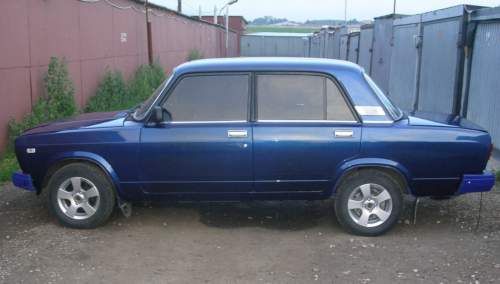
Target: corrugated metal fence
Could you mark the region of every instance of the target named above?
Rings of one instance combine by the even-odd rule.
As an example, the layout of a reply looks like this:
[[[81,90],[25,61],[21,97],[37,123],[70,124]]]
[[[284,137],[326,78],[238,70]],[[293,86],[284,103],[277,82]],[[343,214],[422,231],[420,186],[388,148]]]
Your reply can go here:
[[[389,15],[375,18],[374,24],[361,26],[359,32],[353,27],[325,28],[310,37],[309,57],[318,57],[348,60],[362,66],[388,95],[393,100],[403,109],[411,111],[424,111],[460,114],[486,128],[491,134],[496,145],[500,147],[500,8],[485,8],[467,5],[461,5],[411,16]]]
[[[472,26],[469,30],[476,34],[472,37],[472,59],[470,62],[470,70],[465,74],[470,74],[469,87],[465,87],[464,109],[463,113],[470,119],[488,129],[497,147],[500,146],[500,7],[492,9],[478,10],[472,14]]]
[[[4,148],[6,142],[7,122],[12,118],[20,119],[23,115],[31,110],[31,106],[43,92],[42,80],[51,56],[65,57],[68,63],[68,68],[76,90],[76,101],[81,107],[93,94],[106,69],[114,69],[122,71],[126,77],[130,76],[139,65],[147,62],[146,25],[144,7],[139,1],[125,0],[102,1],[54,0],[47,1],[18,0],[0,2],[0,154]],[[225,32],[222,27],[202,22],[166,9],[156,6],[151,10],[153,53],[167,72],[186,59],[190,50],[197,49],[206,57],[237,56],[238,37],[234,32],[230,33],[230,47],[227,53],[225,47]]]
[[[294,34],[272,33],[257,33],[253,34],[241,35],[241,56],[274,56],[297,57],[305,57],[309,56],[310,41],[309,34]],[[318,46],[316,48],[319,52],[319,40],[314,43]]]

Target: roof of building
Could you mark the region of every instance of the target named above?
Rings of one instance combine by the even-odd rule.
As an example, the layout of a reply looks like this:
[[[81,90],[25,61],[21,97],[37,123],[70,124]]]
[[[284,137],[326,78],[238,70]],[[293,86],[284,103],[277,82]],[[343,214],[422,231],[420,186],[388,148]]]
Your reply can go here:
[[[196,60],[179,65],[174,71],[178,74],[197,72],[209,72],[246,71],[280,71],[313,72],[326,72],[342,70],[347,71],[362,73],[363,69],[359,66],[350,62],[340,60],[317,58],[283,57],[239,57],[237,58],[221,58]]]

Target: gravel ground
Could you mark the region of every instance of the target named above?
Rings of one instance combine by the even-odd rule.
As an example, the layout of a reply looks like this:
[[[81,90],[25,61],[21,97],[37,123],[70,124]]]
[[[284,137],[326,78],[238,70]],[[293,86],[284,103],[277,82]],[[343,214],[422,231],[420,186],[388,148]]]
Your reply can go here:
[[[408,208],[399,224],[386,235],[374,238],[352,236],[344,232],[334,218],[331,201],[311,202],[272,202],[135,205],[132,217],[126,219],[117,213],[107,225],[94,230],[74,230],[61,227],[50,217],[44,201],[33,194],[7,186],[0,187],[0,282],[10,283],[101,282],[196,283],[200,282],[219,283],[386,283],[399,282],[422,283],[500,283],[500,188],[483,195],[482,217],[478,219],[480,194],[473,194],[443,201],[422,199],[419,207],[417,223],[411,224],[412,211]]]

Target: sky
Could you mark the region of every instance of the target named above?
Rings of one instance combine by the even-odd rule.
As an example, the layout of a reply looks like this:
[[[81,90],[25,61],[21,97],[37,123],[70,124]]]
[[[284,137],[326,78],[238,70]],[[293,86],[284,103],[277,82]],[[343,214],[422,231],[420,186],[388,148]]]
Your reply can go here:
[[[344,0],[240,0],[230,8],[230,15],[242,15],[248,20],[264,16],[273,16],[279,18],[286,18],[289,20],[302,22],[311,19],[344,19]],[[485,6],[500,6],[500,0],[470,0],[466,1],[448,0],[397,0],[396,12],[403,14],[415,14],[452,6],[462,4],[467,4]],[[364,20],[371,19],[377,16],[384,15],[392,13],[393,7],[393,0],[347,0],[347,19],[353,19]],[[214,6],[217,6],[219,10],[229,0],[183,0],[183,12],[190,15],[198,15],[199,6],[201,5],[203,15],[209,14],[213,15]],[[149,0],[152,2],[166,6],[173,9],[177,8],[177,0]]]

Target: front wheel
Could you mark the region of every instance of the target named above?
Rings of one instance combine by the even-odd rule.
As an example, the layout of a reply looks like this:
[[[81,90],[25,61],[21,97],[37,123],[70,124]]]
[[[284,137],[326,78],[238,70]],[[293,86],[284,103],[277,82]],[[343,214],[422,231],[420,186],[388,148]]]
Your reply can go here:
[[[342,182],[337,190],[335,202],[335,213],[340,224],[349,231],[357,235],[370,236],[374,236],[382,234],[391,229],[398,220],[402,210],[403,201],[400,186],[396,180],[386,173],[382,171],[370,170],[362,170],[349,176]]]
[[[105,174],[98,168],[85,163],[74,163],[62,167],[56,171],[50,179],[48,184],[49,196],[49,206],[51,210],[60,222],[64,225],[69,227],[85,229],[94,228],[102,224],[109,219],[115,206],[115,199],[114,188]]]

